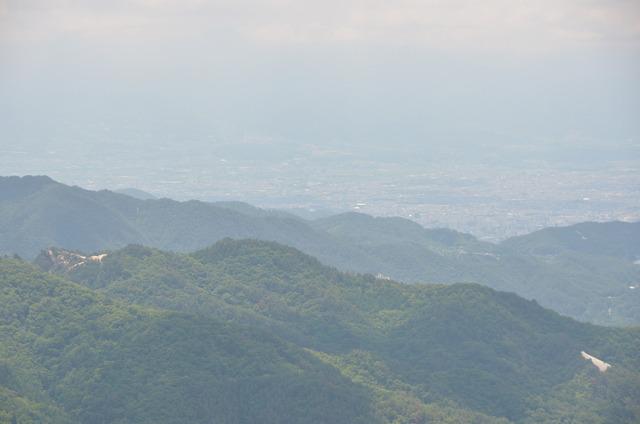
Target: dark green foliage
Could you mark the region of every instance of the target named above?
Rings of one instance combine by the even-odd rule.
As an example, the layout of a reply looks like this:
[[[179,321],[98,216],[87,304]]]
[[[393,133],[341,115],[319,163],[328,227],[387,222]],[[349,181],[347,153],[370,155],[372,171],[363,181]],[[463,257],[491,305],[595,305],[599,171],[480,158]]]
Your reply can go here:
[[[575,322],[512,294],[498,292],[474,284],[438,285],[405,285],[368,276],[341,273],[294,249],[269,242],[224,240],[211,247],[186,256],[133,245],[111,253],[101,262],[73,269],[67,276],[98,290],[104,295],[124,301],[194,314],[243,326],[248,325],[261,332],[275,334],[293,344],[307,349],[322,361],[339,369],[343,375],[367,390],[375,415],[389,420],[449,416],[456,411],[464,417],[470,410],[518,421],[531,419],[537,399],[546,399],[592,366],[579,357],[582,350],[613,363],[616,368],[640,369],[640,334],[637,330],[609,329]],[[636,410],[621,403],[622,411],[637,419]],[[590,415],[604,419],[606,414],[597,407]],[[635,401],[634,389],[622,389]]]
[[[110,300],[90,290],[37,271],[27,264],[9,260],[0,260],[0,359],[0,422],[11,420],[14,415],[25,422],[136,423],[193,423],[226,422],[230,423],[375,422],[366,392],[309,353],[263,332],[209,318],[130,306]]]
[[[36,250],[57,243],[79,252],[51,249],[34,261],[47,274],[18,258],[0,258],[0,423],[254,423],[360,423],[488,423],[492,422],[629,423],[640,422],[640,330],[604,328],[572,321],[517,296],[472,284],[436,285],[406,285],[367,275],[342,273],[295,249],[272,242],[222,239],[231,236],[282,241],[317,255],[323,261],[344,269],[379,272],[413,281],[475,281],[524,295],[572,316],[609,323],[637,323],[640,290],[627,289],[639,279],[637,224],[593,224],[548,230],[494,245],[448,230],[427,230],[410,221],[345,214],[310,223],[281,213],[265,211],[246,205],[135,199],[106,191],[92,192],[62,185],[44,177],[0,178],[0,252],[34,256]],[[582,349],[614,365],[603,375],[578,356]],[[82,252],[132,244],[95,261]],[[140,244],[185,251],[221,240],[216,244],[191,254],[163,252]]]
[[[538,396],[530,399],[530,409],[526,423],[547,423],[556,424],[565,423],[574,424],[627,423],[637,423],[640,416],[640,375],[637,371],[622,367],[613,367],[605,375],[592,369],[587,369],[575,375],[573,379],[556,387],[546,396]]]

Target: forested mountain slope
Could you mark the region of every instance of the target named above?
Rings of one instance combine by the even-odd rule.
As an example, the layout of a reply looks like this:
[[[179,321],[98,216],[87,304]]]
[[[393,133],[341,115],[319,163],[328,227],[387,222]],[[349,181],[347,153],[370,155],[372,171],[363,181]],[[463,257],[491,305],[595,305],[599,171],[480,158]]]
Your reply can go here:
[[[20,261],[3,259],[0,263],[0,422],[39,423],[250,423],[259,422],[282,423],[381,422],[376,416],[370,395],[312,354],[264,332],[196,314],[188,314],[128,305],[54,276],[38,272],[30,265]]]
[[[399,218],[375,218],[364,214],[348,213],[312,221],[306,221],[283,212],[263,210],[240,202],[205,203],[196,201],[178,202],[167,199],[141,200],[108,191],[91,191],[60,184],[46,177],[0,177],[0,253],[16,254],[33,259],[41,249],[54,246],[90,252],[106,249],[116,249],[134,243],[170,250],[186,252],[205,247],[225,237],[258,239],[276,241],[296,248],[342,270],[380,274],[406,282],[476,282],[496,289],[514,292],[564,314],[582,320],[611,325],[640,324],[640,290],[630,289],[640,284],[640,265],[635,264],[640,238],[635,236],[640,224],[608,223],[604,224],[588,223],[566,228],[553,228],[509,240],[497,245],[480,241],[472,236],[445,229],[426,229],[411,221]]]
[[[605,324],[640,324],[640,291],[632,287],[640,286],[640,266],[636,261],[640,254],[640,223],[586,223],[568,227],[550,228],[525,236],[509,239],[497,245],[480,241],[469,235],[445,229],[426,229],[413,222],[399,218],[378,218],[356,213],[347,213],[315,221],[311,225],[328,233],[342,242],[361,248],[374,258],[380,272],[406,281],[457,282],[464,281],[477,282],[497,289],[511,291],[527,298],[536,299],[543,305],[575,318]]]
[[[343,244],[324,233],[315,230],[300,219],[284,213],[271,213],[237,202],[222,202],[218,205],[197,201],[179,202],[167,199],[142,200],[105,190],[97,192],[60,184],[47,177],[0,177],[0,253],[17,254],[26,258],[34,258],[42,248],[56,246],[87,251],[123,247],[129,244],[136,243],[177,251],[188,251],[204,247],[225,237],[274,240],[300,248],[331,263],[348,269],[352,262],[366,268],[375,266],[359,249]]]
[[[368,381],[352,374],[355,368],[339,366],[335,363],[341,356],[310,349],[303,343],[290,343],[257,326],[251,328],[232,318],[221,319],[215,314],[176,308],[154,308],[120,300],[106,291],[82,287],[63,278],[39,271],[25,261],[0,258],[0,423],[211,423],[452,423],[504,423],[508,421],[466,409],[447,399],[426,399],[413,393],[410,386],[403,384],[385,367],[375,362],[361,363],[358,372],[368,371]],[[131,248],[119,254],[130,259],[129,265],[145,256],[143,248]],[[221,304],[228,304],[237,317],[252,309],[221,298]],[[159,291],[171,296],[181,292],[161,285]],[[187,270],[168,266],[180,275]],[[110,266],[107,258],[98,268]],[[326,324],[317,322],[319,332]],[[183,298],[193,296],[186,289]]]
[[[640,337],[639,331],[598,327],[573,321],[514,295],[471,284],[439,285],[405,285],[368,276],[341,273],[294,249],[269,242],[224,240],[211,247],[191,254],[177,254],[136,246],[108,253],[101,262],[91,261],[73,268],[55,267],[56,257],[64,257],[64,251],[51,257],[47,252],[36,262],[45,269],[55,269],[106,297],[128,303],[192,314],[270,333],[304,349],[325,363],[333,366],[372,396],[379,411],[406,416],[409,405],[429,405],[453,402],[457,407],[525,423],[539,416],[560,417],[572,413],[565,398],[584,393],[611,399],[603,406],[590,408],[589,419],[615,423],[607,418],[611,413],[626,417],[622,422],[632,422],[640,418],[632,407],[638,400],[638,380]],[[601,374],[579,356],[583,350],[614,365],[609,373]],[[559,393],[564,397],[552,405],[548,401]]]
[[[640,259],[640,222],[631,223],[625,222],[610,222],[604,223],[586,222],[570,226],[546,228],[527,235],[511,238],[502,243],[502,247],[507,247],[520,252],[541,255],[552,255],[564,252],[584,253],[589,255],[610,256],[633,261]]]

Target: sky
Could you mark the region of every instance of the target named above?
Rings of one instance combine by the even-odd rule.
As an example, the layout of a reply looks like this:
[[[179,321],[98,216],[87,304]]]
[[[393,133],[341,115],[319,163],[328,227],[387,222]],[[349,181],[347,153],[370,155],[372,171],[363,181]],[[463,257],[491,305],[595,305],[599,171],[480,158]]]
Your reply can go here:
[[[17,146],[34,149],[74,146],[180,144],[187,150],[252,140],[277,146],[296,145],[351,146],[355,148],[425,150],[458,146],[471,152],[491,146],[600,145],[640,144],[640,2],[636,0],[461,0],[333,1],[244,0],[224,1],[188,0],[0,0],[0,123],[4,128],[0,147]]]

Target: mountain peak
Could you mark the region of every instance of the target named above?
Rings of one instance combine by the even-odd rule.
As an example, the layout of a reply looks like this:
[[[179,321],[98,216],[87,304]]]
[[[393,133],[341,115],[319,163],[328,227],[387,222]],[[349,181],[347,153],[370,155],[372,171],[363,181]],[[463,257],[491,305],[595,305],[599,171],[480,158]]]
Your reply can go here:
[[[295,269],[322,269],[327,268],[316,259],[294,248],[275,242],[251,239],[234,240],[228,237],[217,242],[211,246],[193,253],[192,256],[202,262],[211,263],[219,262],[233,258],[243,261],[249,260],[254,267],[260,263],[273,265],[277,268],[286,268],[289,272]]]
[[[4,177],[0,176],[0,201],[12,200],[26,197],[40,190],[48,185],[60,184],[47,176],[39,175],[35,176],[29,175],[25,176],[10,176]]]

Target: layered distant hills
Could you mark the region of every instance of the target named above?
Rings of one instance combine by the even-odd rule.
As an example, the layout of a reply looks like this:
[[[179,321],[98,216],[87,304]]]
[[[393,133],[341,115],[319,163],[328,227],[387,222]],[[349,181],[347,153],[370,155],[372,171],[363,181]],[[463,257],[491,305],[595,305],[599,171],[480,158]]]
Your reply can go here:
[[[640,419],[639,330],[610,328],[579,323],[515,295],[472,284],[403,284],[372,276],[340,272],[295,249],[272,242],[226,239],[193,253],[174,253],[137,245],[95,254],[56,248],[45,249],[32,264],[21,259],[0,259],[0,422],[39,423],[435,423],[635,423]],[[583,351],[612,365],[603,373],[580,355]]]
[[[121,248],[129,244],[137,244],[180,252],[198,250],[224,238],[269,240],[292,246],[340,270],[384,275],[404,282],[476,282],[496,289],[514,292],[571,317],[602,324],[640,324],[640,287],[640,266],[636,263],[640,256],[640,223],[587,223],[561,228],[550,228],[495,244],[483,242],[470,235],[444,229],[426,229],[411,221],[399,218],[375,218],[364,214],[348,213],[310,221],[279,211],[264,210],[239,202],[206,203],[197,201],[179,202],[167,199],[141,199],[109,191],[91,191],[58,183],[47,177],[0,177],[0,253],[15,254],[31,260],[43,249],[52,246],[89,252]]]

